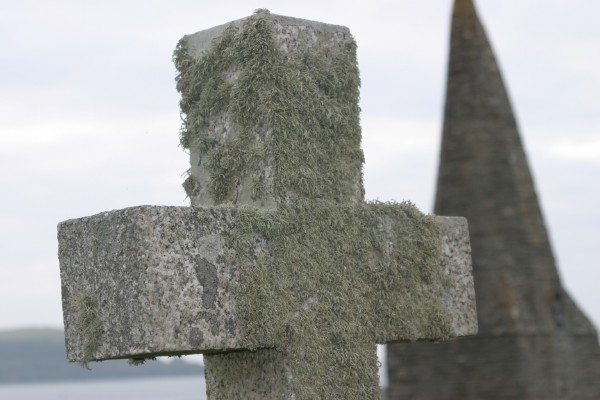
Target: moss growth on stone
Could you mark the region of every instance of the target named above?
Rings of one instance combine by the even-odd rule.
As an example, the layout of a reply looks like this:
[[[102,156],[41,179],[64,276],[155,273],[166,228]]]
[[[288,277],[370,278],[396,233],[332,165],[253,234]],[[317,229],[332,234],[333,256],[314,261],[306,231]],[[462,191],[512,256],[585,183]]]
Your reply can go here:
[[[156,357],[151,357],[147,358],[132,358],[128,359],[128,365],[133,366],[139,366],[143,365],[148,361],[150,360],[155,361],[156,359]]]
[[[448,315],[432,293],[421,291],[423,281],[438,289],[448,283],[440,265],[440,229],[434,219],[421,213],[410,203],[364,203],[358,98],[359,77],[356,62],[356,44],[349,35],[333,46],[315,46],[305,51],[285,52],[277,43],[267,11],[261,10],[239,27],[232,24],[200,58],[191,58],[182,39],[173,57],[179,72],[177,86],[182,95],[181,108],[185,118],[180,135],[182,147],[198,146],[210,176],[209,189],[217,205],[236,206],[236,191],[243,180],[253,181],[253,197],[273,195],[279,207],[270,211],[239,205],[238,224],[228,235],[231,252],[224,257],[238,265],[239,284],[231,289],[236,292],[236,311],[246,349],[260,349],[274,345],[277,351],[285,353],[294,375],[292,390],[296,399],[341,398],[379,399],[375,343],[387,343],[389,331],[408,340],[417,339],[417,331],[439,339],[450,337],[452,330]],[[183,186],[191,198],[197,187],[191,176]]]
[[[182,186],[183,186],[184,190],[189,198],[191,199],[197,195],[199,189],[199,185],[196,179],[191,175],[189,170],[184,174],[186,177]]]
[[[315,47],[303,52],[285,52],[277,45],[272,25],[263,9],[238,28],[233,23],[200,58],[192,58],[187,50],[184,37],[175,51],[174,60],[179,71],[176,85],[182,96],[180,104],[184,120],[180,137],[183,148],[197,147],[206,159],[206,168],[210,174],[209,190],[216,203],[236,200],[235,191],[244,179],[251,179],[253,195],[257,198],[269,193],[282,202],[294,197],[330,199],[343,202],[358,196],[362,199],[361,172],[364,159],[360,145],[361,138],[358,101],[359,74],[356,65],[356,44],[349,35],[341,43],[327,47]],[[266,180],[264,167],[268,164],[274,166],[271,179]],[[186,180],[185,189],[191,198],[195,186]]]
[[[59,242],[58,253],[59,259],[62,259],[66,257],[68,253],[68,244],[64,242]]]
[[[422,290],[424,281],[434,287],[442,287],[448,282],[439,264],[440,250],[439,227],[433,218],[422,214],[411,203],[387,204],[382,203],[343,205],[325,201],[300,201],[284,205],[274,212],[267,212],[251,207],[239,207],[239,227],[230,234],[240,265],[240,284],[237,289],[237,309],[247,349],[259,349],[275,343],[278,350],[287,352],[292,363],[291,368],[297,374],[293,390],[298,399],[331,398],[333,393],[344,398],[377,398],[378,394],[369,392],[377,386],[377,362],[374,344],[387,342],[385,334],[391,332],[408,340],[417,340],[417,330],[432,338],[447,339],[452,333],[450,321],[446,312],[432,293]],[[251,254],[254,243],[264,243],[263,252]],[[315,384],[315,378],[324,380]],[[321,331],[330,333],[324,337]]]
[[[90,246],[92,251],[94,255],[97,255],[101,245],[101,239],[96,236],[92,236],[91,238],[91,242]]]
[[[90,291],[84,291],[73,296],[72,301],[72,305],[74,308],[76,317],[75,324],[75,330],[79,336],[83,343],[83,352],[81,365],[89,370],[88,364],[91,359],[93,354],[98,348],[101,342],[103,331],[102,322],[99,309],[96,298]]]

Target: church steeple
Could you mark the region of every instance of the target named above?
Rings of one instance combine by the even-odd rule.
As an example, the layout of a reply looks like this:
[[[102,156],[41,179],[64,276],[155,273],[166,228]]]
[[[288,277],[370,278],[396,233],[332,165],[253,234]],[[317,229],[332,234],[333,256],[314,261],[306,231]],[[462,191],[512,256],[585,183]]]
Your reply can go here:
[[[595,329],[562,288],[527,160],[507,91],[490,43],[471,0],[455,0],[452,21],[445,110],[435,206],[435,214],[465,216],[469,223],[479,327],[478,336],[438,344],[420,343],[388,347],[389,387],[389,399],[411,398],[428,399],[594,399],[600,392],[600,350]]]
[[[454,8],[450,45],[445,112],[435,208],[435,213],[442,215],[463,215],[469,220],[473,253],[476,265],[475,279],[479,281],[478,301],[480,314],[480,333],[496,333],[539,328],[552,329],[563,317],[552,311],[564,308],[559,279],[527,161],[507,92],[490,44],[471,0],[456,0]],[[536,291],[523,290],[523,284],[536,286]]]

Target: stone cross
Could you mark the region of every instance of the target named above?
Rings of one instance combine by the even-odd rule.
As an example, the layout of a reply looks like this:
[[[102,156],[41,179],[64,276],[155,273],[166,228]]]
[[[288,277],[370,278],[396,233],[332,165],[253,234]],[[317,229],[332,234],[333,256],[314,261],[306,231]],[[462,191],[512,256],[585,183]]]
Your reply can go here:
[[[68,360],[83,362],[123,358],[138,360],[159,356],[203,353],[209,399],[379,399],[377,343],[438,339],[475,334],[477,329],[466,219],[422,215],[411,203],[364,202],[358,100],[359,79],[356,61],[356,45],[347,28],[274,15],[259,9],[253,16],[182,38],[175,53],[183,120],[181,144],[190,151],[191,167],[184,185],[194,207],[137,206],[60,223],[58,231],[64,317]]]

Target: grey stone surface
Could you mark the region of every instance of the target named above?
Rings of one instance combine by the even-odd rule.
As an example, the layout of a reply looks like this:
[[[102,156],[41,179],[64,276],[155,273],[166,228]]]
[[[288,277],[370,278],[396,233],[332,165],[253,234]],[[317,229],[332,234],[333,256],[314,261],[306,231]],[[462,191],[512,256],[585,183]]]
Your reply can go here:
[[[253,73],[228,64],[198,83],[181,69],[177,87],[182,93],[182,109],[189,110],[187,124],[191,157],[192,208],[141,206],[60,223],[58,233],[67,352],[70,360],[83,361],[197,353],[205,353],[208,398],[214,399],[245,399],[378,398],[376,343],[444,339],[450,336],[474,334],[477,330],[467,224],[464,218],[439,217],[437,222],[406,205],[364,204],[362,180],[362,157],[358,111],[358,73],[355,60],[355,44],[347,28],[261,13],[255,18],[233,22],[239,38],[255,32],[275,62],[261,67],[282,69],[287,73],[257,82]],[[253,89],[258,99],[269,97],[278,114],[273,118],[252,114],[258,122],[248,128],[226,107],[204,116],[199,87],[216,79],[223,85],[233,84],[229,96]],[[227,28],[222,26],[183,38],[179,61],[197,74],[206,51]],[[236,161],[248,150],[235,141],[243,135],[256,145],[252,168]],[[218,200],[206,186],[224,183],[230,171],[219,167],[233,159],[227,166],[239,167]],[[332,110],[332,115],[306,115],[306,110],[320,112],[304,104],[313,101],[318,96],[320,109]],[[295,67],[302,69],[302,81],[311,87],[311,96],[287,74],[296,72]],[[256,178],[265,179],[267,190],[253,197],[250,187]],[[333,87],[327,80],[333,66],[343,71]],[[277,119],[294,118],[294,125],[276,125]],[[265,143],[278,143],[280,153],[265,148]],[[289,285],[272,285],[287,275]],[[244,51],[245,47],[229,47],[222,51]],[[275,158],[295,161],[293,168]],[[246,224],[244,218],[254,218],[259,224]],[[247,87],[239,84],[243,73]],[[271,110],[257,110],[272,117]],[[267,313],[276,313],[280,318],[275,320]],[[320,244],[308,239],[324,238]],[[249,227],[258,233],[243,231]]]
[[[204,209],[142,206],[104,213],[89,217],[61,222],[58,230],[64,316],[68,359],[81,362],[83,355],[81,336],[77,333],[72,297],[79,293],[90,293],[100,306],[103,331],[102,343],[92,355],[93,359],[129,358],[192,353],[239,348],[236,341],[238,334],[234,311],[234,301],[228,288],[236,282],[235,270],[224,259],[225,243],[224,234],[235,221],[236,209]]]
[[[272,21],[276,32],[277,38],[282,48],[287,52],[291,48],[297,48],[299,45],[304,47],[315,45],[317,42],[320,47],[324,44],[324,37],[331,41],[333,45],[338,39],[334,36],[345,35],[350,35],[350,30],[344,26],[328,24],[309,20],[292,17],[273,14],[268,13],[268,18]],[[186,46],[193,56],[200,57],[208,50],[214,40],[224,33],[226,28],[232,25],[240,28],[248,19],[248,17],[247,17],[192,34],[184,36]]]
[[[476,295],[472,287],[473,283],[468,224],[466,218],[456,217],[437,217],[441,222],[442,243],[441,262],[447,276],[451,277],[452,284],[439,294],[446,309],[450,313],[455,336],[467,336],[475,334],[478,330],[476,310],[474,306],[476,301]]]
[[[600,352],[596,330],[562,287],[525,154],[506,90],[490,45],[471,0],[455,0],[451,35],[447,93],[435,212],[446,215],[463,215],[469,219],[479,326],[479,335],[438,344],[417,343],[404,346],[390,346],[388,352],[389,378],[389,399],[596,399],[600,393]]]
[[[100,306],[103,336],[100,345],[90,357],[94,360],[125,358],[143,358],[167,355],[219,352],[244,349],[239,343],[239,328],[235,310],[236,300],[231,289],[239,280],[234,263],[226,261],[226,252],[231,251],[226,235],[236,223],[237,210],[233,208],[203,208],[140,206],[62,222],[58,230],[65,329],[68,360],[81,362],[83,355],[83,343],[76,327],[76,313],[72,299],[78,293],[90,293]],[[441,221],[442,249],[440,262],[451,283],[443,287],[423,282],[420,290],[434,293],[452,321],[453,334],[457,336],[474,334],[477,330],[467,222],[463,217],[438,217]],[[406,340],[393,331],[380,333],[386,342]],[[423,331],[416,334],[423,339],[436,339]],[[414,325],[426,325],[415,320]],[[395,241],[393,236],[387,240]]]

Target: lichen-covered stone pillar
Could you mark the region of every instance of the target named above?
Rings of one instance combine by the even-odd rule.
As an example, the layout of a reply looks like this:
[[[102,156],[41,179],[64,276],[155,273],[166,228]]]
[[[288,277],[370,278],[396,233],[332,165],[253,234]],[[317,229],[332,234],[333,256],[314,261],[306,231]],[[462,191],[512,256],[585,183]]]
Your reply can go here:
[[[181,41],[175,54],[175,61],[179,70],[178,87],[182,95],[181,107],[185,118],[181,139],[183,146],[189,148],[191,167],[184,185],[193,206],[211,206],[229,202],[273,209],[280,203],[294,202],[300,199],[320,199],[342,203],[363,202],[361,133],[359,124],[358,91],[359,81],[354,40],[346,27],[276,15],[260,11],[251,17],[186,36]],[[286,398],[291,396],[289,381],[297,378],[286,363],[287,355],[273,350],[205,356],[208,393],[215,398]],[[242,395],[239,388],[247,388]]]
[[[185,120],[181,135],[181,144],[190,151],[191,168],[184,186],[194,206],[210,206],[228,202],[274,209],[278,203],[305,198],[355,203],[363,201],[361,133],[359,122],[359,78],[356,60],[356,43],[346,27],[259,12],[251,17],[186,36],[180,41],[174,60],[179,70],[178,88],[182,95],[181,107]]]

